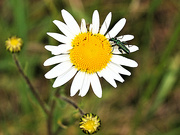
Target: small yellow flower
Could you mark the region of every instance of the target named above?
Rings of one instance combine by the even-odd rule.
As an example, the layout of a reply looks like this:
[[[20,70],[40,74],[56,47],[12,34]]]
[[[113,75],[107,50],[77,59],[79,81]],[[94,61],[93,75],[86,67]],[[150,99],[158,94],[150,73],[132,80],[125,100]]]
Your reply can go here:
[[[9,40],[6,40],[5,45],[6,45],[6,49],[11,52],[13,53],[14,52],[19,52],[21,50],[22,44],[23,43],[21,38],[16,38],[18,37],[14,36],[10,38],[7,39]]]
[[[84,114],[80,120],[79,126],[82,131],[87,134],[91,134],[95,133],[99,130],[101,125],[101,121],[99,117],[96,115],[92,113],[88,113]]]

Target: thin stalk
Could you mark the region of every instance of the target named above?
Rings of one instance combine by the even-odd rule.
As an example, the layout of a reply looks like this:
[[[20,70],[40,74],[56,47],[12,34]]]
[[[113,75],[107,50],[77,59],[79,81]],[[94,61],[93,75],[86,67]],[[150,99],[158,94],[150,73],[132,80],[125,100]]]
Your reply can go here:
[[[54,101],[53,99],[50,110],[47,121],[47,123],[48,135],[52,135],[53,134],[52,127],[52,126],[53,112],[56,105],[55,99]]]
[[[28,77],[27,77],[22,69],[22,67],[21,67],[19,62],[17,58],[16,59],[16,54],[13,54],[13,58],[18,69],[20,73],[26,82],[30,89],[32,93],[35,97],[39,103],[44,112],[45,112],[48,116],[49,112],[45,106],[44,102],[43,101],[40,97],[38,93],[37,93],[35,89],[31,83]]]
[[[81,115],[84,115],[85,114],[81,108],[73,101],[65,97],[59,96],[59,98],[65,101],[71,105],[76,109],[78,109]]]

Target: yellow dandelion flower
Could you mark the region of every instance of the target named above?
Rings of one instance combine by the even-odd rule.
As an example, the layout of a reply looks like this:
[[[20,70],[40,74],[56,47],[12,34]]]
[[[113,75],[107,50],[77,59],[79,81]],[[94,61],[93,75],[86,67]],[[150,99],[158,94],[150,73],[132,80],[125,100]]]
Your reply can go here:
[[[14,52],[19,52],[20,51],[22,47],[22,43],[23,43],[21,38],[16,38],[18,37],[14,36],[10,38],[7,39],[9,40],[6,40],[5,45],[6,45],[6,49],[11,52],[13,53]]]
[[[79,126],[82,131],[87,134],[91,134],[95,133],[99,130],[101,126],[101,122],[100,118],[96,115],[92,113],[87,113],[83,115],[81,119],[80,117],[80,121]]]

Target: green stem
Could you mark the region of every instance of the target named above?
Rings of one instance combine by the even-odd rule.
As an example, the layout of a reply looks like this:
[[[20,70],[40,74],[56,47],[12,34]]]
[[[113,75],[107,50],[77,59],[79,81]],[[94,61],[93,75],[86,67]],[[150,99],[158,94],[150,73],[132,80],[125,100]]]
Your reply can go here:
[[[47,121],[48,135],[52,135],[53,134],[52,127],[52,126],[53,112],[56,104],[55,100],[53,100],[51,106],[50,110]]]
[[[84,115],[84,113],[82,109],[80,109],[80,107],[73,101],[65,97],[59,96],[59,98],[65,101],[70,104],[76,109],[78,109],[81,115]]]
[[[35,89],[31,83],[29,79],[25,74],[22,69],[18,60],[16,57],[16,54],[13,54],[13,58],[18,69],[20,73],[23,77],[30,89],[32,93],[35,97],[39,103],[44,112],[45,112],[48,116],[49,112],[45,106],[44,102],[43,101],[40,97],[38,93],[37,93]]]

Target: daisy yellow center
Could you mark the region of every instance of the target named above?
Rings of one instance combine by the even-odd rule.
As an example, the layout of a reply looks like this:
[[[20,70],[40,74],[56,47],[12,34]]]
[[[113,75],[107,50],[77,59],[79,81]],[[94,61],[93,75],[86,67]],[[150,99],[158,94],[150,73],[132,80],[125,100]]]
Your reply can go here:
[[[110,58],[112,57],[112,49],[110,44],[106,37],[104,35],[98,34],[93,35],[91,32],[87,32],[89,33],[82,33],[76,36],[72,41],[72,43],[71,43],[73,48],[70,51],[70,59],[74,66],[79,70],[89,73],[94,73],[99,71],[106,67],[109,62],[110,62]]]

